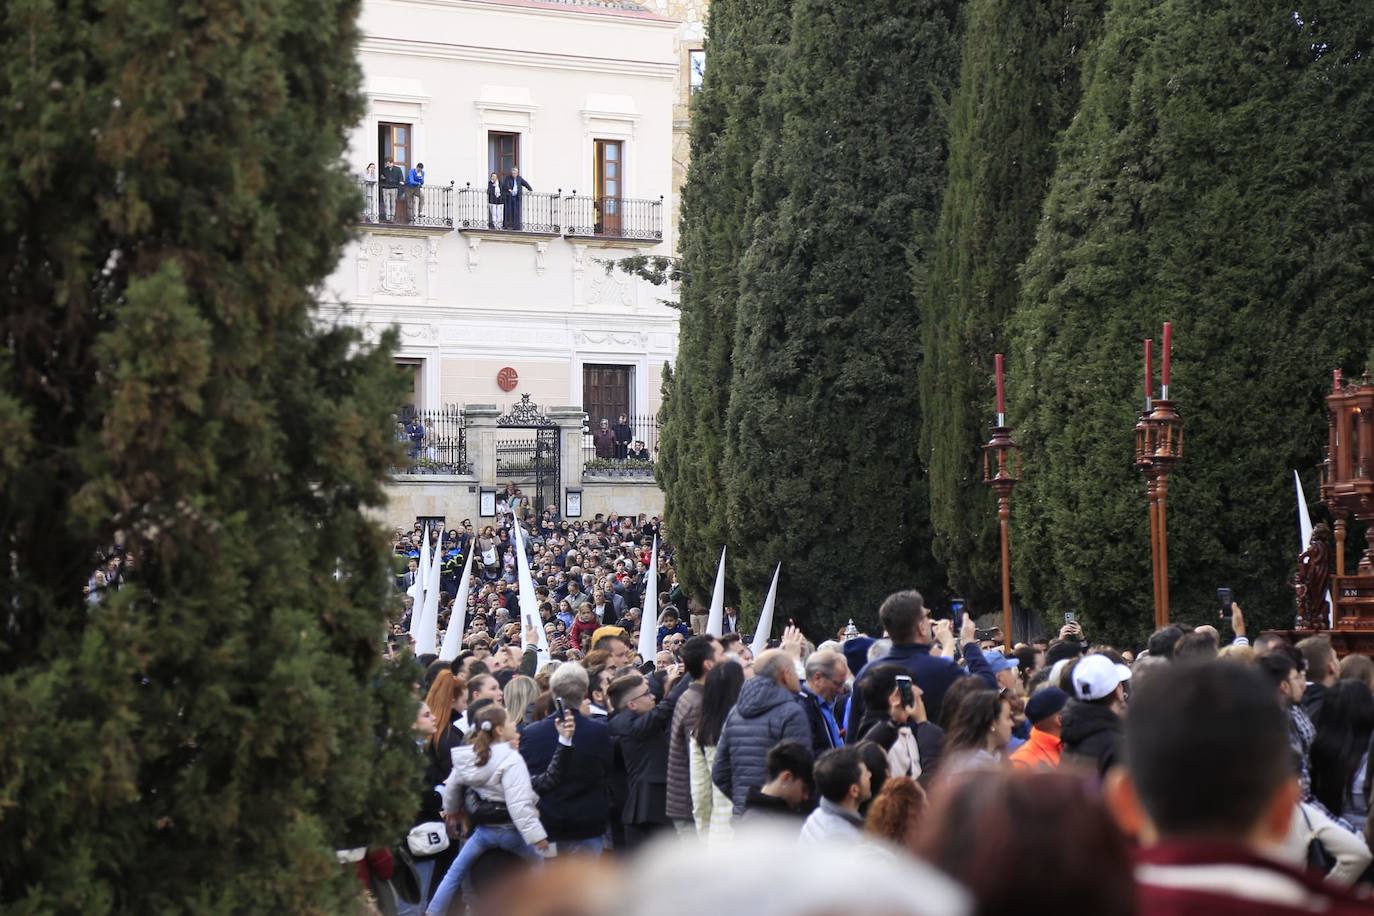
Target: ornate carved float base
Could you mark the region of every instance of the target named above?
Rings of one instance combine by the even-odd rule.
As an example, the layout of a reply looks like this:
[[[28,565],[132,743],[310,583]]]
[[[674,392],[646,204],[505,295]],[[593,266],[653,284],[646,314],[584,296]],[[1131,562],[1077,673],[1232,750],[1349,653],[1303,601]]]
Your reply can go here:
[[[1331,579],[1331,593],[1335,608],[1335,627],[1331,629],[1308,629],[1271,631],[1293,642],[1309,636],[1324,634],[1329,636],[1338,655],[1342,656],[1354,653],[1374,656],[1374,575],[1356,575],[1352,576],[1336,576]]]

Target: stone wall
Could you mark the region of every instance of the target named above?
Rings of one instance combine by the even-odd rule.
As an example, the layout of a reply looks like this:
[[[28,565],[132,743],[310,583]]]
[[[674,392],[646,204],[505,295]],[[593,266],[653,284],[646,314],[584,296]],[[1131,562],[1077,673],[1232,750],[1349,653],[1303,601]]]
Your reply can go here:
[[[496,440],[512,434],[516,428],[499,425],[503,422],[495,405],[469,404],[464,408],[468,456],[473,471],[471,475],[396,474],[386,486],[388,503],[374,513],[388,525],[409,528],[418,517],[444,517],[449,527],[469,518],[476,526],[491,519],[480,515],[480,495],[483,488],[503,489],[513,481],[526,495],[534,495],[534,477],[496,477]],[[582,410],[571,407],[552,407],[541,414],[560,430],[561,452],[559,489],[563,501],[569,488],[582,490],[582,519],[592,519],[598,513],[663,515],[664,495],[652,477],[583,477]]]
[[[395,475],[386,487],[388,504],[374,514],[388,527],[410,527],[418,517],[444,517],[449,527],[469,518],[476,526],[492,520],[480,517],[480,487],[475,475]],[[662,517],[665,496],[652,478],[640,479],[597,480],[589,479],[582,482],[582,519],[590,520],[598,513],[616,512],[622,515],[643,514]],[[533,480],[515,479],[515,483],[527,494],[533,491]]]

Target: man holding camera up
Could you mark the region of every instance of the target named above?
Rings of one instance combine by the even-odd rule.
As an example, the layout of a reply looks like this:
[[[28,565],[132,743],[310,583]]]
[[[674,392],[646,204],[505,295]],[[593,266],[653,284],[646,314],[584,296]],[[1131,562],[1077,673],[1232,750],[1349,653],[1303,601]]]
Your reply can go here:
[[[879,661],[885,664],[897,664],[908,670],[922,693],[926,710],[930,718],[938,721],[944,694],[958,678],[968,675],[982,677],[990,688],[997,688],[996,678],[977,643],[975,626],[970,616],[964,613],[959,635],[959,640],[967,670],[958,666],[952,658],[931,655],[932,626],[921,594],[913,589],[888,595],[879,609],[879,617],[893,645],[891,651]],[[846,715],[846,741],[853,744],[865,712],[863,696],[857,692],[849,703]],[[950,622],[943,620],[936,622],[935,630],[947,634]],[[856,681],[861,680],[868,666],[857,674]]]

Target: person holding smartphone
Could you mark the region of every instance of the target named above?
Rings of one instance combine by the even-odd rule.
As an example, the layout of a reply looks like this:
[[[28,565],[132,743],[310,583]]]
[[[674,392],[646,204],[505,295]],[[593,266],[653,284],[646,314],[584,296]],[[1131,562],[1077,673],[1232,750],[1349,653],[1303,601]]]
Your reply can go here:
[[[859,725],[856,740],[871,741],[881,746],[888,756],[889,776],[905,776],[927,784],[935,771],[943,752],[945,737],[943,730],[929,721],[920,688],[906,670],[897,664],[879,664],[868,668],[856,687],[864,698],[866,713]]]

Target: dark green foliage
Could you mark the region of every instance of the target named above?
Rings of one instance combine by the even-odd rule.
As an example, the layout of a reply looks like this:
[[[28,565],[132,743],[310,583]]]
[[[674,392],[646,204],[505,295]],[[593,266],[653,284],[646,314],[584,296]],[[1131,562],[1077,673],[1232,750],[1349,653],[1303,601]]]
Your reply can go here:
[[[725,435],[739,280],[739,262],[750,238],[746,222],[753,164],[769,128],[760,111],[761,96],[771,70],[778,64],[790,29],[790,0],[717,0],[711,5],[706,42],[709,65],[703,86],[692,99],[691,166],[682,194],[680,344],[669,407],[664,412],[659,479],[666,492],[666,520],[679,551],[677,571],[689,595],[708,601],[720,548],[727,541],[724,476]]]
[[[988,440],[995,410],[993,356],[1006,348],[1007,326],[1019,296],[1018,269],[1032,243],[1042,201],[1054,166],[1054,141],[1076,111],[1084,46],[1099,32],[1105,0],[1060,0],[1030,4],[1019,0],[971,0],[959,82],[951,109],[949,174],[922,312],[922,362],[919,374],[922,410],[921,452],[930,485],[933,550],[949,576],[951,587],[977,612],[1000,606],[1000,561],[995,497],[982,481],[981,445]]]
[[[15,913],[332,913],[346,910],[358,884],[334,859],[335,848],[394,836],[414,804],[409,672],[380,664],[388,562],[380,531],[359,510],[378,501],[391,450],[389,414],[398,392],[386,348],[364,349],[352,332],[315,329],[310,291],[336,264],[359,201],[339,163],[347,127],[358,119],[355,2],[324,0],[187,5],[144,0],[116,7],[13,0],[0,15],[0,101],[8,115],[0,155],[0,596],[7,620],[0,643],[0,907]],[[81,594],[100,553],[120,537],[137,562],[129,586],[89,607]]]
[[[929,553],[928,498],[916,452],[920,413],[914,378],[920,321],[909,263],[924,263],[923,239],[935,226],[945,179],[946,129],[942,108],[956,75],[961,3],[954,0],[887,0],[880,2],[798,0],[794,7],[794,31],[782,75],[769,86],[769,106],[779,112],[782,128],[775,145],[763,148],[755,173],[752,242],[742,263],[727,454],[732,578],[743,587],[762,593],[777,560],[784,563],[778,604],[822,630],[832,630],[850,616],[871,621],[885,592],[915,585],[937,595],[943,580]]]
[[[1173,618],[1194,622],[1214,619],[1215,587],[1230,585],[1256,628],[1292,623],[1291,575],[1298,546],[1291,469],[1301,469],[1311,496],[1327,428],[1322,398],[1332,366],[1360,369],[1374,339],[1374,154],[1374,59],[1370,58],[1374,5],[1341,3],[1291,5],[1191,0],[1116,0],[1107,15],[1104,37],[1093,53],[1079,113],[1067,131],[1034,250],[1025,266],[1022,312],[1016,317],[1011,406],[1025,451],[1026,481],[1018,490],[1014,515],[1018,587],[1042,611],[1080,610],[1094,636],[1137,641],[1152,625],[1145,485],[1132,466],[1131,429],[1143,398],[1140,342],[1168,318],[1176,323],[1174,397],[1187,424],[1187,457],[1170,485],[1169,525]]]

